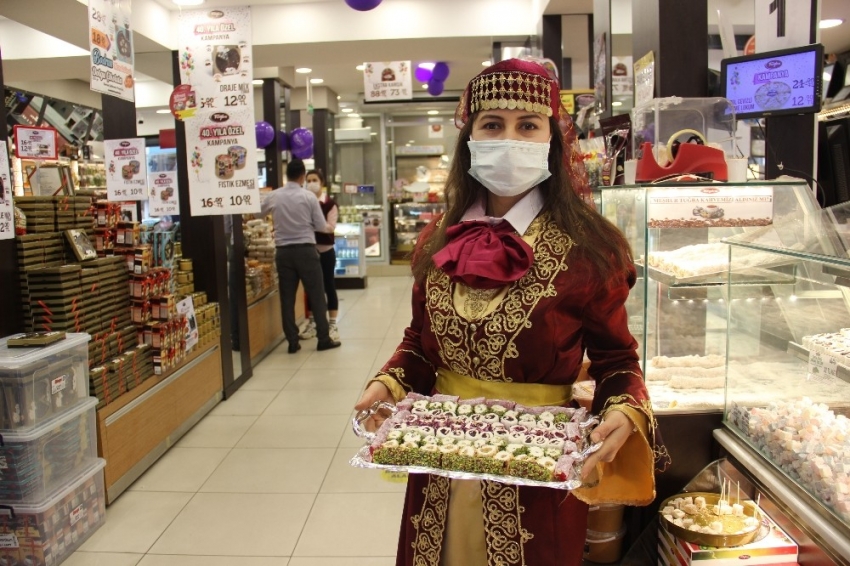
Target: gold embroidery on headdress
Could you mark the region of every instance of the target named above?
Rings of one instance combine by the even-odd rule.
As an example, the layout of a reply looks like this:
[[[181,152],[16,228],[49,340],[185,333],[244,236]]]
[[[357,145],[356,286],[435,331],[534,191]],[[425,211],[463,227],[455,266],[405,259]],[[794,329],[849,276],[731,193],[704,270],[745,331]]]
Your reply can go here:
[[[551,85],[549,81],[535,75],[516,71],[495,73],[474,78],[470,90],[471,96],[470,109],[473,113],[481,110],[504,109],[517,109],[531,111],[549,116],[554,115],[551,106]]]

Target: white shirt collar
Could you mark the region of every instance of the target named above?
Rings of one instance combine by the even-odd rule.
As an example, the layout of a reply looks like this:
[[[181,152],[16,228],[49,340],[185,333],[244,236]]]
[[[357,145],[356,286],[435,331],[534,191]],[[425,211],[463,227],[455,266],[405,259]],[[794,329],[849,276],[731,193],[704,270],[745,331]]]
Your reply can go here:
[[[486,221],[492,224],[496,224],[504,220],[508,221],[518,234],[523,235],[542,209],[543,205],[543,197],[539,187],[535,187],[519,201],[501,218],[487,216],[485,212],[485,197],[481,198],[468,209],[461,218],[461,222],[466,221]]]

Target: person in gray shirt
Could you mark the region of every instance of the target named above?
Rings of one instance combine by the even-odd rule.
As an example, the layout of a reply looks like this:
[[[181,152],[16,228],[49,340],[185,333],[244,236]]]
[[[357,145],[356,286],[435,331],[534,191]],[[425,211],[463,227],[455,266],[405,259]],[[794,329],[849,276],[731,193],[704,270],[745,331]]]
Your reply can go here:
[[[262,216],[272,215],[276,253],[276,266],[278,273],[284,335],[289,343],[288,352],[292,355],[301,349],[295,317],[295,306],[298,283],[302,283],[308,297],[310,309],[314,316],[318,340],[317,350],[322,351],[339,347],[341,343],[330,338],[326,302],[320,258],[316,248],[315,232],[332,232],[332,228],[327,224],[316,196],[304,187],[306,169],[302,160],[294,159],[287,164],[286,173],[287,182],[284,186],[274,190],[262,203]]]

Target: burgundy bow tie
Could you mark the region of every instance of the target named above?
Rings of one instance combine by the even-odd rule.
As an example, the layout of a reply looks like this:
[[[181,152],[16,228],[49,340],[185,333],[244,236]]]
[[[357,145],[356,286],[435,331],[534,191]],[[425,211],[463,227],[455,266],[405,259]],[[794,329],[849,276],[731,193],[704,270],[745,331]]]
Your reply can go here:
[[[503,221],[495,225],[482,221],[466,221],[448,228],[446,233],[448,241],[447,245],[433,256],[434,264],[447,273],[453,282],[459,282],[476,289],[495,289],[519,280],[528,270],[533,262],[533,252],[531,247],[516,234],[509,222]]]

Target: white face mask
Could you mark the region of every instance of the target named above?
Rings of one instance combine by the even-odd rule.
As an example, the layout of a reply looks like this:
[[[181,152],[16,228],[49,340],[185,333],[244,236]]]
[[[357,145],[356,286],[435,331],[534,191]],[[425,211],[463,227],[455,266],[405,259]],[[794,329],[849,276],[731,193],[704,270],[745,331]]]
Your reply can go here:
[[[319,182],[307,182],[306,184],[306,188],[318,196],[321,192],[321,186]]]
[[[497,196],[518,196],[551,176],[548,166],[549,143],[530,142],[510,140],[498,140],[478,141],[470,140],[468,144],[471,155],[471,166],[469,174]]]

